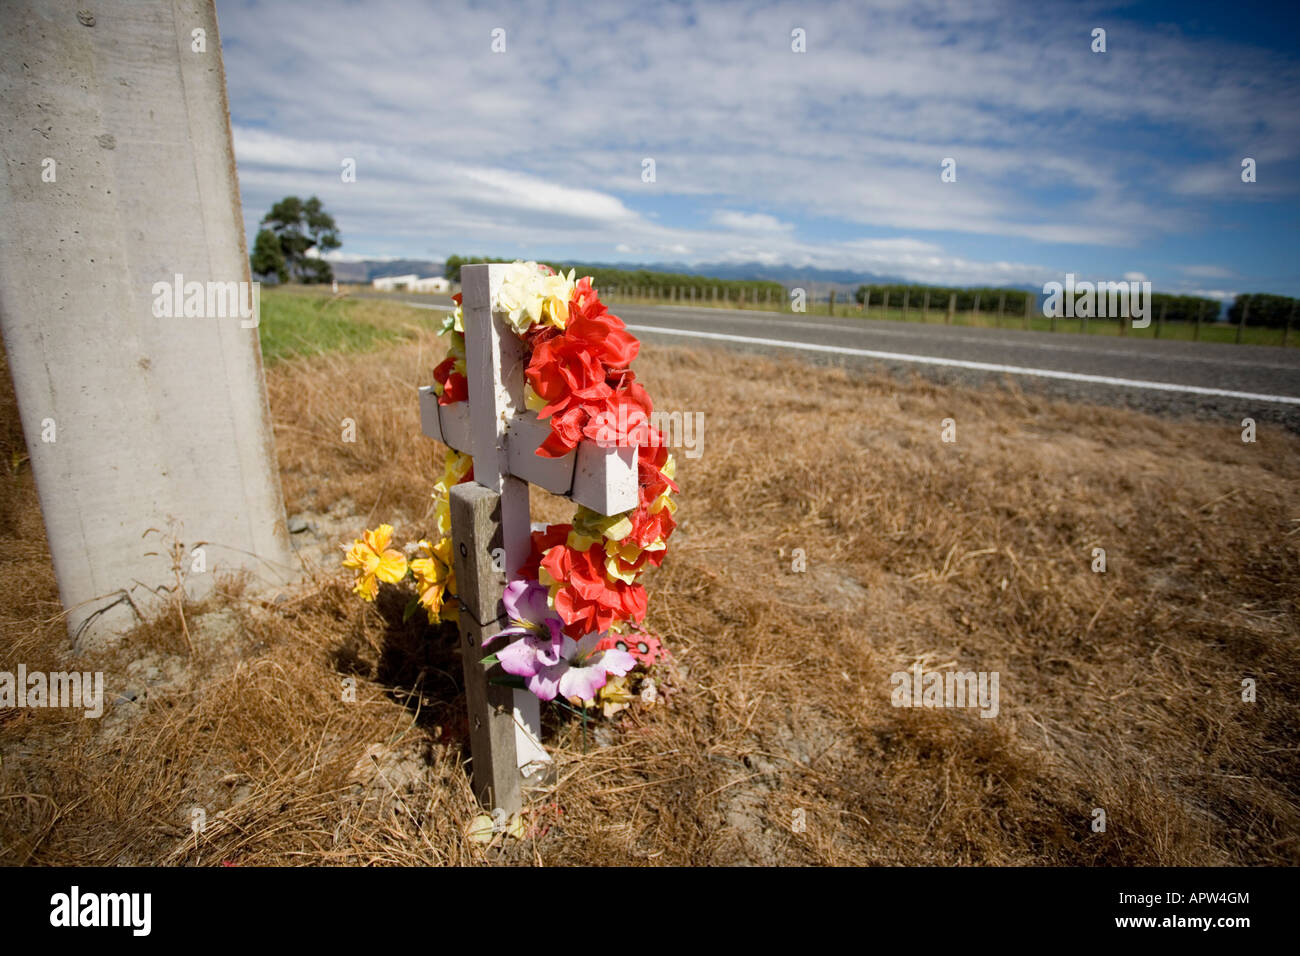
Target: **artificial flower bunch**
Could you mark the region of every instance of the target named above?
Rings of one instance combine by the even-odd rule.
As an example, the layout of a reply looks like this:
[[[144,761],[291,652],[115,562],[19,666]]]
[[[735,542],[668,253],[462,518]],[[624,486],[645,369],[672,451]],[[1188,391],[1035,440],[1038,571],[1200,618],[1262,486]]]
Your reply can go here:
[[[661,565],[675,524],[675,462],[650,422],[652,402],[630,368],[640,343],[600,300],[590,277],[576,279],[531,261],[509,265],[491,305],[526,345],[526,405],[551,427],[537,454],[561,458],[585,439],[599,444],[638,447],[638,499],[636,508],[606,517],[580,505],[572,521],[532,532],[532,553],[503,595],[510,626],[485,640],[514,638],[491,658],[542,700],[561,698],[586,706],[600,701],[607,713],[624,705],[629,691],[628,674],[638,663],[649,666],[666,652],[638,626],[646,614],[646,593],[638,579],[646,567]],[[420,543],[426,556],[412,563],[431,622],[450,617],[455,576],[450,571],[449,488],[472,477],[472,459],[449,450],[441,480],[435,487],[438,544]],[[467,400],[464,322],[461,296],[441,331],[452,339],[447,358],[433,370],[440,405]],[[372,546],[369,533],[355,544],[344,565],[358,569],[357,594],[373,600],[376,580],[400,580],[395,560]]]
[[[517,675],[542,700],[558,697],[589,704],[611,677],[622,679],[635,664],[652,661],[620,648],[609,639],[644,620],[647,594],[638,579],[645,567],[661,565],[674,524],[675,462],[650,422],[652,402],[630,368],[640,344],[601,302],[590,278],[558,275],[538,263],[514,263],[501,282],[493,308],[506,316],[527,347],[526,401],[551,428],[537,454],[556,458],[571,451],[585,438],[603,445],[638,446],[638,504],[625,513],[606,517],[579,505],[573,521],[532,532],[532,554],[520,570],[521,580],[510,585],[525,602],[526,617],[511,616],[511,627],[500,633],[517,639],[496,656],[505,672]],[[536,598],[545,593],[544,607]]]
[[[410,576],[416,584],[417,598],[408,609],[408,616],[418,607],[423,607],[431,624],[458,619],[459,604],[456,598],[450,519],[450,488],[456,484],[473,479],[472,457],[449,448],[444,459],[443,475],[434,487],[436,529],[439,536],[436,543],[423,538],[414,545],[419,556],[408,560],[404,553],[390,547],[394,528],[386,523],[371,531],[367,531],[348,548],[342,565],[358,573],[352,590],[366,601],[375,601],[379,581],[396,584]]]

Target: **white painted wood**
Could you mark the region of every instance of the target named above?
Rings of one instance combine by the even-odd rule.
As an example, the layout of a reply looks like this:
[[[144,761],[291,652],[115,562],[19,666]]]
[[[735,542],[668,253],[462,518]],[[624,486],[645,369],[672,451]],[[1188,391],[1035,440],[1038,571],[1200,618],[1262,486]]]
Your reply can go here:
[[[464,401],[447,405],[438,405],[436,411],[439,422],[439,431],[443,436],[442,441],[450,447],[462,451],[472,447],[472,416],[469,405]]]
[[[638,449],[634,447],[614,447],[604,448],[592,442],[582,442],[578,448],[571,498],[576,502],[604,515],[618,514],[636,507],[638,496]]]
[[[432,386],[423,386],[418,389],[422,433],[427,437],[446,444],[440,425],[438,394]]]
[[[505,439],[507,422],[524,410],[523,344],[504,320],[492,312],[491,303],[506,268],[503,264],[464,265],[461,271],[471,434],[475,481],[500,493],[501,521],[507,580],[515,580],[531,549],[529,494],[527,484],[510,473]],[[522,773],[529,776],[551,761],[540,741],[540,701],[525,689],[514,693],[517,761]],[[443,431],[449,430],[444,418]]]
[[[572,452],[560,458],[547,458],[535,454],[538,448],[551,433],[549,422],[539,420],[535,412],[527,411],[512,418],[508,423],[506,437],[508,467],[511,473],[556,495],[567,496],[572,491],[577,454]]]

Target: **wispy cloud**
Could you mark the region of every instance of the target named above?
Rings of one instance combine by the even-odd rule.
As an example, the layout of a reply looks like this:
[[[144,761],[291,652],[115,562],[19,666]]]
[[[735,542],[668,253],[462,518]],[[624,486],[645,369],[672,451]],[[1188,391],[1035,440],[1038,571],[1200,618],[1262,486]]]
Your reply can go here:
[[[318,194],[336,216],[351,251],[434,257],[466,252],[600,259],[641,257],[834,265],[933,281],[1030,281],[1083,264],[1117,274],[1140,270],[1169,285],[1212,276],[1180,270],[1189,257],[1225,260],[1218,268],[1300,280],[1276,248],[1277,219],[1294,222],[1300,169],[1300,71],[1294,58],[1220,38],[1195,36],[1099,5],[916,3],[798,5],[605,3],[597,5],[501,3],[489,9],[380,0],[269,4],[218,0],[237,157],[248,225],[285,193]],[[1253,191],[1239,180],[1241,156],[1256,157],[1262,171]],[[1104,20],[1110,52],[1092,54],[1089,30]],[[956,159],[957,182],[940,182],[942,158]],[[790,51],[793,28],[806,30],[807,53]],[[356,160],[356,182],[339,179],[343,159]],[[505,29],[506,52],[491,52],[495,28]],[[653,183],[641,177],[646,158],[656,161]]]

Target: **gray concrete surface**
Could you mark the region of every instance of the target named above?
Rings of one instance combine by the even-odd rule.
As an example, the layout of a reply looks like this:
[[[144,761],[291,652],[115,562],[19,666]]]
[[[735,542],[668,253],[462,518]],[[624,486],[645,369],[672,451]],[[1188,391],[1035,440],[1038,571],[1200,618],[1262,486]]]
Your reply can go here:
[[[83,643],[119,633],[177,584],[170,547],[179,542],[187,590],[201,596],[223,570],[246,568],[268,586],[293,576],[257,335],[241,318],[155,316],[155,283],[249,281],[216,19],[212,0],[167,0],[82,4],[6,0],[0,7],[0,144],[5,170],[0,207],[0,319],[59,587],[71,633]],[[205,31],[203,53],[192,49],[195,28]]]

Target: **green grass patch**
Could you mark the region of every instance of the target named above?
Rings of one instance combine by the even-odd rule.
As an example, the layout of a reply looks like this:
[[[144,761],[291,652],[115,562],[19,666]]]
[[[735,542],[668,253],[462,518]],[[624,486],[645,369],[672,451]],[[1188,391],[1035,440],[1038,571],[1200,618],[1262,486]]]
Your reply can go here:
[[[293,357],[338,352],[363,352],[415,337],[424,331],[435,331],[441,327],[443,313],[416,309],[393,302],[366,299],[334,298],[326,290],[286,288],[262,289],[259,334],[264,364],[269,366]]]

